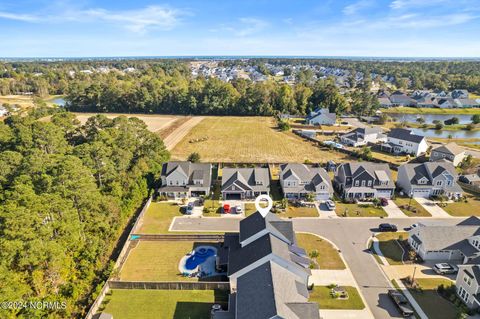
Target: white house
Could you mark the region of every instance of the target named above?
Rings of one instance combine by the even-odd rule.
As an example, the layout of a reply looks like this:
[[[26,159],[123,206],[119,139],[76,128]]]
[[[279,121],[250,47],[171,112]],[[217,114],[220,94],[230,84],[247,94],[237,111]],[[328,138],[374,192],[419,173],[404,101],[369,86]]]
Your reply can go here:
[[[408,129],[395,128],[390,131],[387,135],[387,143],[381,145],[381,149],[395,154],[411,154],[415,156],[418,156],[426,152],[428,148],[428,144],[426,138],[420,135],[414,134]]]
[[[475,309],[480,307],[480,265],[476,264],[469,264],[467,265],[459,265],[459,270],[456,279],[455,283],[457,294],[463,301],[467,307],[471,309]]]
[[[328,108],[320,108],[322,109],[317,109],[311,112],[310,113],[308,117],[306,119],[306,123],[310,125],[334,125],[336,122],[336,114],[334,113],[330,113]]]
[[[316,200],[328,200],[333,194],[333,189],[330,178],[327,172],[323,168],[310,165],[294,163],[280,165],[280,184],[285,197],[290,198],[303,198],[308,194],[314,194]]]
[[[374,127],[370,128],[357,128],[352,131],[340,136],[340,141],[341,139],[342,144],[355,147],[363,146],[369,144],[375,144],[381,142],[387,142],[387,136],[383,133],[382,129],[378,127]]]

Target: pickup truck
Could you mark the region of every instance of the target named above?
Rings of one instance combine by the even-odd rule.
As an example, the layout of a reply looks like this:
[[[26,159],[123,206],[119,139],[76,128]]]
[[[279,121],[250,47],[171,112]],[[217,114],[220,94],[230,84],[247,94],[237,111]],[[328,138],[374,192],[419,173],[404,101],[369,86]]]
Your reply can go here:
[[[402,315],[404,317],[409,317],[414,315],[414,311],[413,308],[406,297],[400,292],[396,290],[390,290],[389,289],[388,294],[395,304]]]

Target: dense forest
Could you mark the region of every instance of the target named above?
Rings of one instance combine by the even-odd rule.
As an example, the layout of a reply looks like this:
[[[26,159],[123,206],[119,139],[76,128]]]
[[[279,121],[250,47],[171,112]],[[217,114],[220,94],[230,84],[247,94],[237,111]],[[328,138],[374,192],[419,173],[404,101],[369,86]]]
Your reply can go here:
[[[382,79],[383,74],[393,79],[392,85],[400,89],[437,89],[448,90],[460,88],[480,94],[480,61],[412,61],[408,62],[360,61],[341,59],[278,59],[228,60],[220,62],[221,66],[248,64],[254,66],[260,71],[265,70],[265,63],[285,66],[286,72],[289,65],[318,65],[350,71],[349,81],[351,89],[339,88],[334,78],[321,78],[323,74],[314,74],[321,79],[315,80],[311,69],[302,69],[296,74],[297,80],[294,85],[273,81],[258,82],[242,79],[226,82],[213,78],[192,78],[187,60],[143,60],[43,62],[6,62],[0,70],[0,95],[30,93],[43,97],[53,94],[66,95],[67,109],[74,111],[117,112],[136,113],[212,114],[219,115],[274,115],[279,113],[304,114],[319,106],[327,106],[339,115],[347,112],[364,115],[370,114],[379,106],[374,92],[370,90],[372,82],[383,88],[385,84]],[[364,76],[358,84],[354,75],[360,71]],[[101,67],[116,71],[98,72]],[[127,68],[134,68],[135,72],[122,72]]]
[[[128,221],[147,196],[154,179],[160,172],[162,163],[168,160],[169,155],[159,137],[147,130],[143,121],[133,118],[120,117],[112,120],[100,115],[89,119],[84,125],[80,125],[73,114],[66,112],[57,112],[46,119],[38,109],[26,116],[11,116],[0,124],[0,301],[54,301],[63,302],[65,307],[55,310],[25,308],[14,310],[1,310],[0,318],[82,318],[112,267],[110,256],[117,241]]]

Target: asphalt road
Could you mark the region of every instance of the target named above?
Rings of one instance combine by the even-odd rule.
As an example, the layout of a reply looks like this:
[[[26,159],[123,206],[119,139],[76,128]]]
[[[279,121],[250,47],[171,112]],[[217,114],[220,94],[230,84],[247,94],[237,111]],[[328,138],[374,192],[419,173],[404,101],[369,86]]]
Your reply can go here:
[[[390,283],[377,264],[367,247],[368,240],[381,222],[387,222],[396,224],[400,230],[412,224],[420,221],[430,224],[438,224],[449,225],[459,223],[460,219],[438,219],[428,218],[418,219],[414,218],[408,219],[384,219],[358,218],[340,219],[294,219],[294,229],[299,232],[308,232],[317,234],[330,240],[340,249],[358,284],[361,291],[373,314],[377,319],[390,318],[402,318],[386,293],[390,287]],[[187,219],[177,218],[172,230],[185,231],[238,231],[238,225],[239,219],[221,218],[194,218]]]

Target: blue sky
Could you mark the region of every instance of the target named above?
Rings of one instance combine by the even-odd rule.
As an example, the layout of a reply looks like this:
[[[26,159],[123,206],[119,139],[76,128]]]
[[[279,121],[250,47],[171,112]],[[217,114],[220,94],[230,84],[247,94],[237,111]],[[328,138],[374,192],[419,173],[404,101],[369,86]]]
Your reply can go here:
[[[0,0],[0,56],[10,57],[33,56],[123,56],[172,55],[272,55],[365,56],[409,56],[480,57],[480,0],[328,0],[324,1],[284,0],[216,0],[136,1]]]

